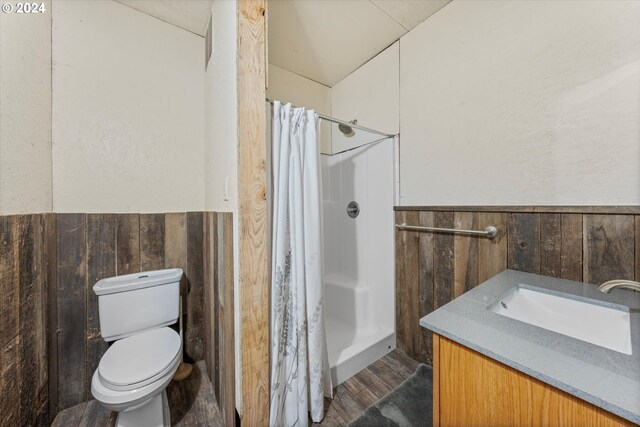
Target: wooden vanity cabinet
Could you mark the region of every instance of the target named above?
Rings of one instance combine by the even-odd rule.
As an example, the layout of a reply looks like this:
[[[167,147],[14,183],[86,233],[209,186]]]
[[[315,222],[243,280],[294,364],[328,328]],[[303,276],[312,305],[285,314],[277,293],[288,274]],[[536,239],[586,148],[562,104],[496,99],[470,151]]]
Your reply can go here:
[[[433,368],[433,427],[496,427],[541,426],[594,427],[634,426],[637,425],[602,409],[457,343],[434,333],[433,340],[434,349]]]

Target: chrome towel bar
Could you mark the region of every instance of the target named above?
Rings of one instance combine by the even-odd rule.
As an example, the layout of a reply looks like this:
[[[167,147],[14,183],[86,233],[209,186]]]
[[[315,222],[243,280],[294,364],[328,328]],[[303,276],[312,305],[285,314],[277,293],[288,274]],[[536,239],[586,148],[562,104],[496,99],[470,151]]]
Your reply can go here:
[[[498,231],[495,226],[487,226],[483,231],[475,230],[454,229],[448,228],[427,227],[421,226],[411,226],[404,224],[396,224],[397,230],[416,231],[432,232],[441,233],[449,233],[469,235],[475,235],[489,238],[490,239],[497,237]]]

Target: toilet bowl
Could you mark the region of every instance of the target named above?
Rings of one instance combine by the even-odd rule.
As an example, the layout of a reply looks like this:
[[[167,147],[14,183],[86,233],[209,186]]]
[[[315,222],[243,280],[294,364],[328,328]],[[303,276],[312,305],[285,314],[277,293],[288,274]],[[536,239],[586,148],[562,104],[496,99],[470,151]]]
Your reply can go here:
[[[99,303],[101,331],[105,340],[114,342],[104,354],[92,378],[91,389],[92,395],[105,407],[118,413],[116,425],[123,427],[127,426],[144,427],[148,426],[161,427],[170,425],[170,415],[166,389],[181,362],[182,342],[180,335],[173,329],[164,325],[177,321],[179,281],[183,270],[172,269],[147,272],[101,280],[94,287]]]

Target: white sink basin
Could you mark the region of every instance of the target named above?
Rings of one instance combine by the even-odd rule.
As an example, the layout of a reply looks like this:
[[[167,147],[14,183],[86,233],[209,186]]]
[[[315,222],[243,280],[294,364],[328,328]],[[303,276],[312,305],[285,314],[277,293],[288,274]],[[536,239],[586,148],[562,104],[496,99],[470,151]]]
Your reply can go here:
[[[571,295],[563,296],[550,293],[544,289],[525,285],[518,285],[493,302],[487,309],[498,314],[571,337],[626,354],[632,354],[631,340],[630,313],[628,308],[620,305],[610,306],[596,300],[583,300],[573,299]]]

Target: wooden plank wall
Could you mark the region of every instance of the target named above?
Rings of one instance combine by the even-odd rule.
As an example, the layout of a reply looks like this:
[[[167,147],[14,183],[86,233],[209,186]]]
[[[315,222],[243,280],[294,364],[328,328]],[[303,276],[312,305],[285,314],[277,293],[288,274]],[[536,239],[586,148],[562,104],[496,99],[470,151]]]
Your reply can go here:
[[[219,336],[224,339],[224,351],[232,353],[223,355],[224,366],[220,371],[233,381],[233,344],[233,259],[231,214],[220,214],[225,231],[219,233],[227,247],[223,247],[224,264],[218,275],[223,277],[227,311],[220,310],[221,320],[205,318],[205,218],[218,214],[198,212],[158,214],[47,214],[0,216],[0,350],[0,410],[7,425],[48,425],[59,411],[92,398],[90,391],[91,377],[108,346],[100,336],[97,300],[91,287],[101,278],[153,269],[180,267],[186,272],[183,279],[186,358],[194,362],[205,358],[205,329],[222,328]],[[234,396],[225,389],[224,396]],[[212,325],[205,325],[205,320],[211,321]]]
[[[57,396],[51,396],[54,411],[61,410],[92,398],[90,390],[91,378],[102,356],[108,347],[100,336],[97,299],[91,288],[100,278],[162,268],[179,267],[185,271],[184,277],[186,294],[183,298],[183,310],[185,321],[185,352],[187,360],[196,361],[204,358],[203,335],[204,310],[203,289],[203,212],[190,213],[150,214],[56,214],[57,226],[57,318],[52,326],[57,330],[57,346],[51,349],[56,352],[57,366]]]
[[[266,192],[266,146],[265,131],[266,127],[265,106],[266,78],[266,0],[238,0],[237,5],[237,25],[238,143],[238,176],[239,270],[238,297],[240,301],[241,367],[242,377],[241,392],[242,400],[238,402],[243,424],[254,427],[267,426],[269,421],[269,314],[267,301],[269,301],[268,239]]]
[[[597,284],[613,279],[640,280],[640,214],[625,208],[568,208],[554,207],[516,208],[512,207],[472,208],[396,208],[396,223],[452,228],[484,229],[488,225],[495,225],[499,231],[498,238],[491,239],[459,235],[402,231],[396,231],[396,324],[398,349],[420,362],[432,364],[432,348],[431,333],[419,326],[418,319],[507,268],[522,271]]]
[[[40,426],[49,424],[48,389],[48,377],[49,371],[47,355],[48,339],[48,324],[47,313],[49,268],[52,231],[52,215],[21,215],[0,217],[0,317],[1,321],[0,334],[0,412],[2,416],[1,425],[29,425]]]
[[[233,257],[233,221],[231,213],[217,213],[209,212],[205,214],[204,227],[204,235],[205,247],[204,251],[205,267],[204,272],[205,276],[204,297],[205,303],[204,342],[207,373],[213,385],[216,398],[226,426],[231,427],[235,425],[235,358],[234,335],[234,280]]]

